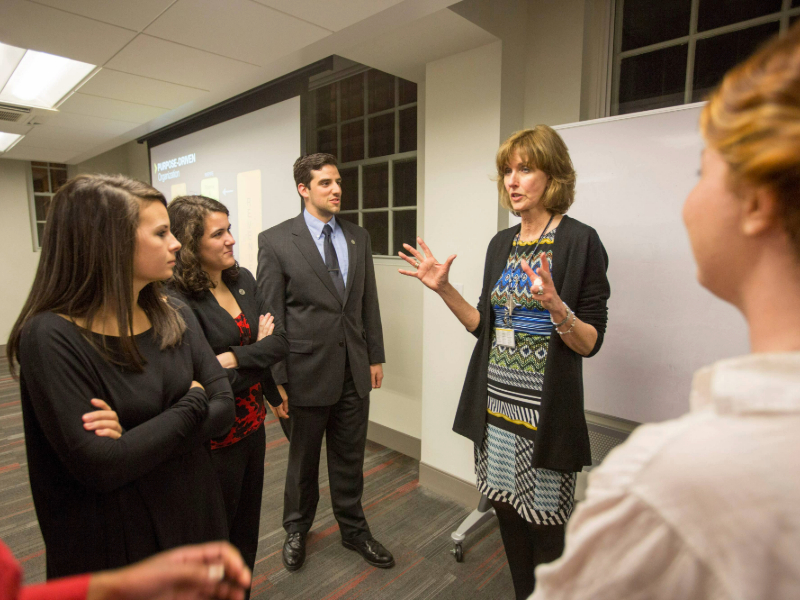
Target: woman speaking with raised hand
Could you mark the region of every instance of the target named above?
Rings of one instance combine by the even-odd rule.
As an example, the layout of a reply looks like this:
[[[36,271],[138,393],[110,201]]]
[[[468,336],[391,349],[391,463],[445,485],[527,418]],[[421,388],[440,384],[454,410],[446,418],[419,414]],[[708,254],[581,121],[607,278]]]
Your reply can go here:
[[[497,514],[517,598],[526,598],[535,589],[534,566],[556,559],[563,551],[564,527],[573,509],[576,473],[591,462],[588,432],[583,411],[582,358],[596,355],[602,344],[607,318],[606,304],[610,291],[606,276],[607,256],[595,230],[565,215],[574,200],[575,173],[564,142],[552,128],[543,125],[514,134],[502,144],[497,155],[498,188],[502,205],[522,217],[522,224],[500,232],[491,240],[486,257],[482,290],[477,309],[468,303],[447,280],[455,255],[440,264],[421,238],[421,252],[405,244],[408,254],[398,253],[416,269],[399,271],[405,275],[418,278],[426,287],[438,293],[461,323],[478,338],[468,369],[453,429],[475,443],[475,465],[478,489],[489,498]]]

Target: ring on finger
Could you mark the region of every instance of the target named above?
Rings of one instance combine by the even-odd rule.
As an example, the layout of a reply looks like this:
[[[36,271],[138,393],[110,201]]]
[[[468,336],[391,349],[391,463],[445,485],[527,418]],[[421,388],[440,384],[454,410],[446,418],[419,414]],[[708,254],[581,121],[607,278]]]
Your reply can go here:
[[[543,295],[544,293],[544,287],[541,285],[539,285],[538,288],[537,295]]]
[[[417,269],[420,265],[420,261],[419,260],[415,260],[415,266]]]

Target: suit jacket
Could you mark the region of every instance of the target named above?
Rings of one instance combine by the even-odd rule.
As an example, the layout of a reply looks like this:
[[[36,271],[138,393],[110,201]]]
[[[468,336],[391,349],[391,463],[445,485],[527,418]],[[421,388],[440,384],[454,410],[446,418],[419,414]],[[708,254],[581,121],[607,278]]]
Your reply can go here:
[[[347,240],[349,265],[344,299],[340,298],[301,212],[301,214],[259,234],[257,284],[261,294],[275,318],[275,334],[286,335],[289,343],[289,353],[286,360],[271,367],[275,383],[286,386],[291,402],[299,406],[330,406],[338,401],[343,387],[347,359],[358,395],[365,398],[371,390],[370,365],[385,362],[382,331],[370,237],[366,230],[342,219],[337,220]]]
[[[255,384],[261,382],[263,394],[272,406],[279,406],[282,402],[270,372],[269,367],[284,358],[288,352],[288,343],[284,336],[275,331],[269,336],[257,342],[259,316],[269,312],[263,297],[257,290],[255,279],[249,270],[240,266],[238,280],[234,283],[224,283],[235,297],[250,326],[250,343],[244,346],[240,345],[240,331],[233,318],[222,308],[209,290],[193,295],[184,295],[172,286],[168,288],[170,293],[182,300],[191,308],[198,321],[209,344],[216,355],[229,351],[237,355],[238,369],[226,369],[231,386],[235,396],[243,396]]]

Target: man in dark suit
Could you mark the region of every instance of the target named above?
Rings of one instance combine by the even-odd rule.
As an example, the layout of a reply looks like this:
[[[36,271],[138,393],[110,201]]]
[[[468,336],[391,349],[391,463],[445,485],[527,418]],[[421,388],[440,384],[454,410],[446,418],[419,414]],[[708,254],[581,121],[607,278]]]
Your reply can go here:
[[[363,469],[371,389],[382,386],[384,354],[382,332],[370,238],[366,230],[337,217],[341,202],[341,180],[334,155],[315,154],[299,158],[294,165],[294,178],[305,207],[301,214],[259,234],[257,284],[275,319],[276,332],[285,327],[290,349],[288,358],[271,369],[285,404],[276,411],[285,418],[291,404],[289,424],[290,446],[284,497],[284,525],[287,535],[283,550],[283,563],[290,572],[299,569],[305,560],[305,542],[314,518],[319,496],[318,476],[322,438],[325,434],[330,489],[334,514],[339,524],[343,546],[359,552],[370,565],[383,568],[395,566],[391,553],[372,537],[362,509]]]

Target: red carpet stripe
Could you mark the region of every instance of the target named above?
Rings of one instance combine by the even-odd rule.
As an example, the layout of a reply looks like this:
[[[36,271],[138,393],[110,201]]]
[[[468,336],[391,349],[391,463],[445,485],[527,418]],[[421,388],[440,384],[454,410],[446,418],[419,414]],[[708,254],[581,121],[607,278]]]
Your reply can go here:
[[[344,594],[358,586],[361,583],[372,573],[377,570],[374,566],[369,568],[324,598],[323,600],[337,600],[343,596]]]

